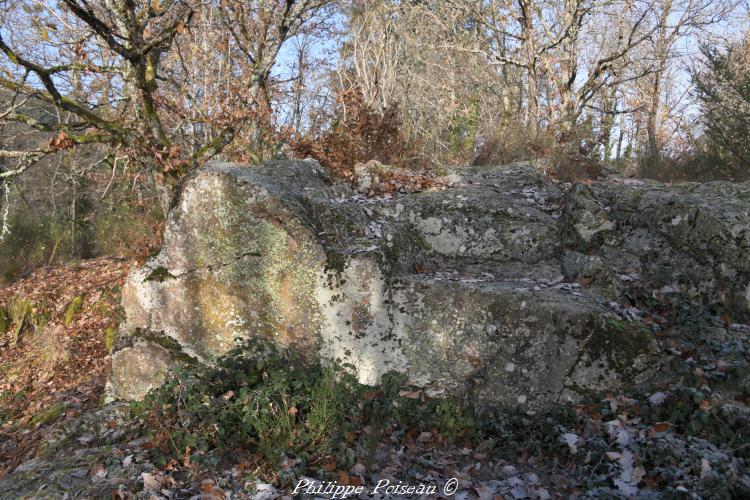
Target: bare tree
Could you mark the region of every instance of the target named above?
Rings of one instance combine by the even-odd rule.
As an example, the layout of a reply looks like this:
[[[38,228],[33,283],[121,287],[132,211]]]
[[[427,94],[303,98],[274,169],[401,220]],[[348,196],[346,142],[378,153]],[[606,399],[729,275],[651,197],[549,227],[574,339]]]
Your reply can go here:
[[[655,70],[646,83],[646,93],[645,100],[647,108],[646,118],[647,154],[651,156],[658,156],[663,146],[659,131],[659,118],[663,100],[665,78],[674,63],[686,55],[685,50],[678,48],[678,41],[688,41],[688,45],[697,46],[695,37],[711,35],[710,29],[723,21],[735,6],[734,2],[722,0],[658,0],[653,7],[653,14],[657,20],[657,29],[654,35],[650,49],[650,57],[654,60]]]
[[[9,67],[0,83],[6,89],[19,96],[39,99],[69,115],[55,123],[42,123],[23,113],[10,113],[7,117],[58,135],[48,149],[34,153],[41,155],[87,143],[95,142],[125,145],[137,151],[137,156],[150,163],[160,176],[158,180],[163,192],[162,203],[165,210],[169,202],[169,185],[164,176],[183,166],[158,113],[156,100],[159,67],[163,54],[169,50],[177,33],[185,28],[194,13],[193,7],[183,0],[170,0],[162,5],[158,2],[136,2],[129,0],[107,0],[93,4],[83,0],[63,0],[60,5],[49,6],[30,1],[15,5],[4,12],[3,23],[7,36],[0,36],[0,48],[7,57]],[[39,34],[39,30],[29,31],[44,22],[43,51],[29,45]],[[32,20],[25,30],[24,16]]]
[[[0,84],[10,94],[0,120],[20,122],[50,134],[53,139],[45,148],[0,151],[0,158],[14,161],[16,165],[3,167],[3,183],[21,174],[47,154],[85,144],[97,143],[126,148],[144,165],[161,193],[160,200],[164,211],[168,208],[176,182],[189,168],[223,151],[250,121],[258,100],[270,110],[269,77],[282,45],[326,6],[329,0],[233,1],[201,2],[197,0],[62,0],[57,3],[26,0],[3,6],[0,48],[5,55]],[[18,105],[28,99],[40,100],[55,110],[58,120],[40,121]]]
[[[224,22],[223,26],[229,33],[237,48],[248,61],[249,87],[253,95],[260,97],[266,105],[270,105],[270,97],[267,86],[271,71],[285,42],[299,34],[303,27],[309,27],[309,23],[314,20],[322,22],[321,11],[332,3],[332,0],[220,0],[220,14]]]

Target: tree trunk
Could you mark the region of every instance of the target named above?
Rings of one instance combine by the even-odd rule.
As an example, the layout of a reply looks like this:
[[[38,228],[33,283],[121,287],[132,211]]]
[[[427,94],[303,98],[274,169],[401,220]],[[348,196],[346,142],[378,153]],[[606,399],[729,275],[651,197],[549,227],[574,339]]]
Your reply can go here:
[[[148,165],[149,161],[144,159],[145,168],[148,173],[149,179],[157,199],[165,220],[168,213],[175,195],[176,186],[172,186],[163,175],[156,175],[154,170],[153,165]]]
[[[649,98],[649,104],[646,127],[647,131],[648,145],[647,155],[652,158],[656,158],[660,153],[660,145],[658,139],[657,129],[658,115],[660,108],[660,96],[662,73],[664,69],[662,65],[654,75],[654,79]]]
[[[610,94],[603,99],[601,123],[601,133],[600,138],[604,154],[604,160],[608,161],[612,159],[612,152],[613,146],[611,137],[618,105],[617,101],[616,90],[614,87]]]
[[[71,178],[71,189],[72,193],[71,202],[71,256],[78,256],[77,247],[77,236],[76,232],[77,220],[77,181],[74,173]]]
[[[527,0],[522,0],[518,3],[521,9],[521,20],[524,38],[525,50],[525,62],[528,74],[528,100],[525,119],[525,124],[530,130],[532,136],[536,139],[538,131],[539,117],[539,76],[537,70],[537,62],[536,45],[534,37],[533,12],[531,5]]]

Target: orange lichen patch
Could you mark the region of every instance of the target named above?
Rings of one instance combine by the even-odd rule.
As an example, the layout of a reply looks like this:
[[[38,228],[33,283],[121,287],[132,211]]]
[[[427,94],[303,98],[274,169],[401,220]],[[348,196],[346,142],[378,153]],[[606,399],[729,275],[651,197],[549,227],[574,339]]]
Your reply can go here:
[[[189,336],[182,340],[187,344],[194,343],[193,348],[197,349],[200,354],[209,358],[213,358],[227,353],[234,345],[234,339],[238,336],[245,336],[241,332],[247,329],[244,325],[247,306],[241,297],[241,293],[230,286],[223,284],[210,275],[206,275],[195,282],[195,296],[201,315],[200,319],[202,323],[199,338],[191,339]]]

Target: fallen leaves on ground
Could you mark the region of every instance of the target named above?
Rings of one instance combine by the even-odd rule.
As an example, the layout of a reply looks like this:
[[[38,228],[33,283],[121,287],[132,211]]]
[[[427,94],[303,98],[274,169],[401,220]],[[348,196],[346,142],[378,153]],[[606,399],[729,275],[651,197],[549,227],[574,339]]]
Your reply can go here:
[[[428,172],[418,172],[407,169],[385,165],[375,160],[371,160],[366,163],[356,164],[349,180],[357,184],[359,191],[369,197],[392,193],[412,193],[430,190],[441,190],[446,188],[450,185],[445,179]]]
[[[14,300],[24,300],[30,303],[34,322],[22,322],[22,334],[16,339],[14,335],[17,325],[11,324],[0,335],[0,399],[3,408],[0,414],[0,477],[26,458],[38,447],[49,427],[99,404],[110,365],[109,354],[105,346],[105,330],[116,328],[121,289],[130,262],[108,258],[99,258],[72,265],[38,270],[26,278],[0,289],[0,308],[5,308]],[[71,303],[80,296],[80,307],[69,312]]]

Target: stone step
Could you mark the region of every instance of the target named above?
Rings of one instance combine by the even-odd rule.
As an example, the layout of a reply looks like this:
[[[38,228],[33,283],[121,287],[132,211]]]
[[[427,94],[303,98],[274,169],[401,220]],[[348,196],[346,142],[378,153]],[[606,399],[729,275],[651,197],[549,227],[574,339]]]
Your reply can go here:
[[[376,248],[386,256],[385,263],[396,273],[414,273],[413,266],[431,262],[452,266],[461,266],[472,262],[491,263],[521,262],[527,264],[555,259],[560,253],[559,230],[557,226],[563,195],[556,186],[544,181],[535,169],[527,167],[504,169],[458,169],[449,177],[452,184],[448,189],[408,194],[391,194],[367,198],[360,193],[315,189],[306,190],[300,195],[307,212],[307,218],[316,229],[316,235],[328,252],[354,252]]]

